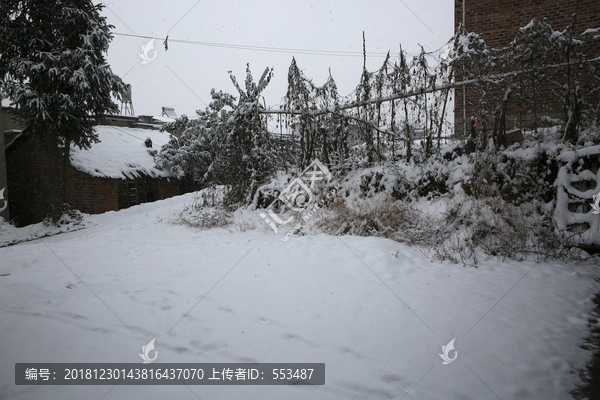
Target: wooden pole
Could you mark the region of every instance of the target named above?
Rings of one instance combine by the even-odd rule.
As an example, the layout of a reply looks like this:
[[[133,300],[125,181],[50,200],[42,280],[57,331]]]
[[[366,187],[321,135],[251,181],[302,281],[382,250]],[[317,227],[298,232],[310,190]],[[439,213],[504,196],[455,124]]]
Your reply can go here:
[[[438,129],[438,140],[437,145],[438,151],[440,148],[441,137],[442,131],[445,112],[448,98],[450,89],[447,89],[443,106],[442,112]],[[453,72],[452,70],[449,76],[449,81],[453,80],[452,79]]]
[[[2,102],[2,97],[0,94],[0,190],[3,195],[3,199],[0,199],[0,209],[4,208],[4,210],[0,213],[0,217],[4,218],[5,221],[9,221],[10,219],[8,199],[8,191],[9,191],[7,179],[7,167],[5,149],[5,140],[3,120],[3,112],[1,104]]]

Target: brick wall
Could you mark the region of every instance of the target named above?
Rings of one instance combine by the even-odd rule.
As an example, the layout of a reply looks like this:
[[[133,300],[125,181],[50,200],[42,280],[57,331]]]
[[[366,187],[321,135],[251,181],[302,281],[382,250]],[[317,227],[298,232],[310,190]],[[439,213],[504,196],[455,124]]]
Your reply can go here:
[[[10,208],[11,219],[19,226],[40,222],[46,214],[43,204],[49,195],[49,188],[47,187],[46,166],[43,149],[34,139],[21,137],[6,150],[8,191],[7,191]]]
[[[136,186],[136,199],[135,203],[137,204],[169,198],[180,194],[178,181],[174,179],[160,178],[153,178],[146,176],[133,180],[102,178],[91,176],[72,167],[70,168],[68,201],[72,208],[77,209],[85,213],[93,214],[119,210],[119,184],[135,182]]]
[[[118,180],[104,178],[94,177],[71,167],[69,173],[69,181],[68,179],[69,188],[67,196],[69,205],[74,209],[80,210],[81,212],[93,214],[109,211],[118,210]]]
[[[568,1],[546,0],[455,0],[455,31],[462,22],[463,16],[463,1],[465,1],[465,26],[468,31],[479,34],[489,47],[501,48],[509,45],[520,28],[526,25],[534,18],[541,20],[545,18],[554,30],[562,31],[569,25],[573,13],[577,15],[573,33],[579,35],[587,29],[600,27],[600,0],[578,0]],[[458,134],[462,134],[463,128],[463,90],[459,87],[455,92],[455,130]],[[556,100],[551,98],[551,89],[547,88],[548,100],[538,112],[554,117],[562,116],[561,106]],[[478,99],[467,88],[467,120],[474,114],[473,110]],[[507,126],[512,128],[515,118],[521,119],[522,115],[516,115],[516,105],[512,104],[508,111],[506,122]],[[596,46],[585,49],[588,60],[600,55],[600,46]],[[531,114],[526,112],[523,125],[527,126],[531,121]],[[456,71],[456,81],[462,80],[462,71]],[[584,90],[589,89],[591,82],[583,82]],[[531,104],[525,107],[531,110]]]
[[[2,107],[3,111],[3,130],[20,130],[24,129],[24,124],[17,120],[11,107]]]

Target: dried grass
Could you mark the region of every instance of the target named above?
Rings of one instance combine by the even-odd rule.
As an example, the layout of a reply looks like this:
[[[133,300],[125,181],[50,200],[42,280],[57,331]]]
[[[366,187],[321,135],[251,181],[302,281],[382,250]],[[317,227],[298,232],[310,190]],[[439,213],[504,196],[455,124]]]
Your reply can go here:
[[[393,239],[419,248],[424,254],[433,259],[446,260],[465,265],[478,266],[484,259],[495,258],[503,260],[509,258],[520,260],[532,259],[538,262],[548,258],[561,259],[578,259],[582,258],[568,246],[557,232],[551,215],[530,204],[515,206],[497,197],[463,201],[450,204],[446,212],[439,216],[432,216],[417,210],[411,202],[397,201],[384,193],[369,199],[346,200],[340,197],[322,214],[314,226],[322,232],[337,235],[378,236]]]

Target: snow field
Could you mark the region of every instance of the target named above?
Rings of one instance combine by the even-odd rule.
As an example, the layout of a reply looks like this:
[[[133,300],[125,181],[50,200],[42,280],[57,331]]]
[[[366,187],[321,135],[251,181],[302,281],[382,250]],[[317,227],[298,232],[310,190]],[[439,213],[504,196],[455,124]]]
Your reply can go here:
[[[286,243],[260,229],[240,232],[230,229],[196,230],[167,222],[193,197],[188,195],[85,218],[87,228],[0,249],[0,398],[13,399],[159,399],[163,398],[274,399],[507,399],[540,398],[567,399],[578,380],[576,368],[582,368],[590,353],[578,347],[587,333],[587,319],[592,297],[598,290],[598,268],[573,264],[486,261],[480,268],[467,268],[445,262],[431,262],[416,249],[385,239],[313,234],[290,238]],[[18,362],[140,362],[141,347],[156,337],[157,362],[325,362],[326,385],[313,387],[289,386],[14,386],[14,364]],[[442,366],[441,347],[456,337],[457,361]]]

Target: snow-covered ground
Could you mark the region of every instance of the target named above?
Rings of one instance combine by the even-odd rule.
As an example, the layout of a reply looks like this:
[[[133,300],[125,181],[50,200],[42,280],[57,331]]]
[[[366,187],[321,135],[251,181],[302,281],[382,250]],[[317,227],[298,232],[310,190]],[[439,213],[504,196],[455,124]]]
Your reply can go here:
[[[427,259],[418,250],[386,239],[319,235],[293,237],[285,242],[262,229],[240,231],[233,228],[200,231],[167,222],[193,197],[188,195],[86,218],[84,229],[0,248],[0,399],[21,399],[475,399],[567,399],[578,380],[576,369],[583,367],[591,352],[579,348],[587,332],[587,320],[593,294],[600,289],[598,267],[570,264],[489,261],[477,269]],[[15,362],[140,362],[141,347],[154,338],[159,362],[178,363],[233,362],[321,362],[326,364],[325,386],[15,386]],[[443,365],[439,352],[454,338],[457,357],[454,363]],[[0,231],[4,244],[19,233],[22,228]]]

